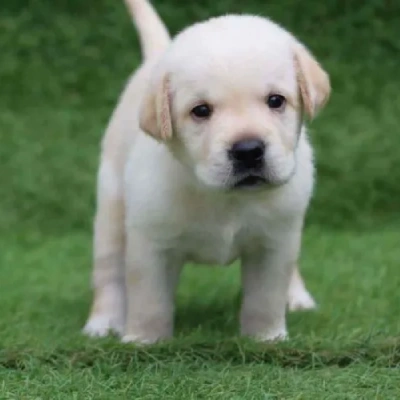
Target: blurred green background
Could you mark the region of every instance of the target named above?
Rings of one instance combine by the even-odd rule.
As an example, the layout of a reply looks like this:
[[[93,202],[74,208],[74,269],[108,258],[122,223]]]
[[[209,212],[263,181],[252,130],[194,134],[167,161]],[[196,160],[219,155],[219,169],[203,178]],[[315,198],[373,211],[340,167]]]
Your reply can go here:
[[[287,316],[291,340],[284,345],[259,346],[237,338],[239,279],[239,268],[217,269],[187,268],[178,294],[176,339],[151,349],[135,350],[112,340],[99,341],[86,339],[80,334],[91,303],[90,289],[92,222],[95,206],[95,180],[101,136],[126,81],[140,61],[137,36],[122,0],[2,0],[0,6],[0,230],[0,399],[150,399],[381,399],[398,398],[400,354],[399,228],[400,224],[400,29],[400,2],[396,0],[351,1],[347,0],[205,0],[201,1],[157,0],[153,2],[173,34],[189,24],[207,17],[234,11],[269,16],[286,27],[306,43],[329,72],[333,88],[331,101],[309,128],[316,151],[317,187],[307,220],[301,264],[307,283],[321,308],[316,313],[297,313]]]
[[[112,0],[85,1],[75,0],[41,1],[30,0],[3,0],[0,9],[0,101],[1,169],[0,222],[2,226],[17,225],[24,229],[56,232],[60,229],[90,230],[94,206],[94,189],[99,143],[110,114],[129,75],[140,61],[137,37],[123,2]],[[183,3],[177,0],[159,0],[154,3],[173,34],[194,21],[225,12],[246,12],[267,15],[284,25],[307,44],[331,75],[333,94],[327,107],[310,127],[312,140],[316,148],[318,182],[308,221],[329,228],[357,229],[376,226],[398,217],[400,193],[400,149],[399,145],[400,99],[399,57],[400,35],[396,20],[400,12],[400,2],[387,0],[362,2],[303,0],[268,1],[250,0],[242,3],[234,0],[191,2]]]

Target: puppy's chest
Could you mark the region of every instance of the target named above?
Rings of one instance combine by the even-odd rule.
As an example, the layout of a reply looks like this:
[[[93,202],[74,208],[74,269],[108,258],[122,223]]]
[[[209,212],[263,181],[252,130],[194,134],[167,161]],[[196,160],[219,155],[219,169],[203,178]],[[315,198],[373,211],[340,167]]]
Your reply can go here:
[[[248,223],[238,218],[215,218],[211,220],[205,218],[201,220],[194,221],[184,229],[178,239],[175,241],[174,246],[178,252],[182,254],[187,262],[193,262],[197,263],[226,265],[231,263],[240,256],[242,251],[261,241],[262,233],[256,226]]]

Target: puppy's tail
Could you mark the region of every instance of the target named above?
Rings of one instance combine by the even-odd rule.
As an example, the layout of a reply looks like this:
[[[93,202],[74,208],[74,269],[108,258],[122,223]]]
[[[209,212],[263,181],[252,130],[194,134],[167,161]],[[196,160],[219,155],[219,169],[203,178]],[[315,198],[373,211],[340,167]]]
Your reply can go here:
[[[148,59],[158,55],[166,49],[171,41],[169,33],[167,29],[156,11],[148,0],[124,0],[132,17],[139,34],[143,58]]]

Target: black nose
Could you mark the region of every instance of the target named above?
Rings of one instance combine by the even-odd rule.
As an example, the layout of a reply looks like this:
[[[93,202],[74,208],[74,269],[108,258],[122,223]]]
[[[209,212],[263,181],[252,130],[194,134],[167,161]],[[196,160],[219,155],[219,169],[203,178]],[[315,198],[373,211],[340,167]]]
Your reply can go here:
[[[233,161],[239,166],[246,168],[260,168],[263,164],[265,149],[265,145],[263,141],[256,139],[248,139],[239,141],[233,144],[230,152],[230,156]]]

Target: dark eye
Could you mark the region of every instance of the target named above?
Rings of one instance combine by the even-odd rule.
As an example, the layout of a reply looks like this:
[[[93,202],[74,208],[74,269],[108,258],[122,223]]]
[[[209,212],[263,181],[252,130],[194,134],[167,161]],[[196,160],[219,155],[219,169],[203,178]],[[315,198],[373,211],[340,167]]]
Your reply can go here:
[[[191,114],[197,118],[202,119],[206,119],[210,117],[212,113],[212,107],[207,104],[202,104],[195,107],[191,110]]]
[[[267,97],[267,105],[272,109],[279,109],[283,107],[286,101],[285,97],[281,95],[274,94]]]

